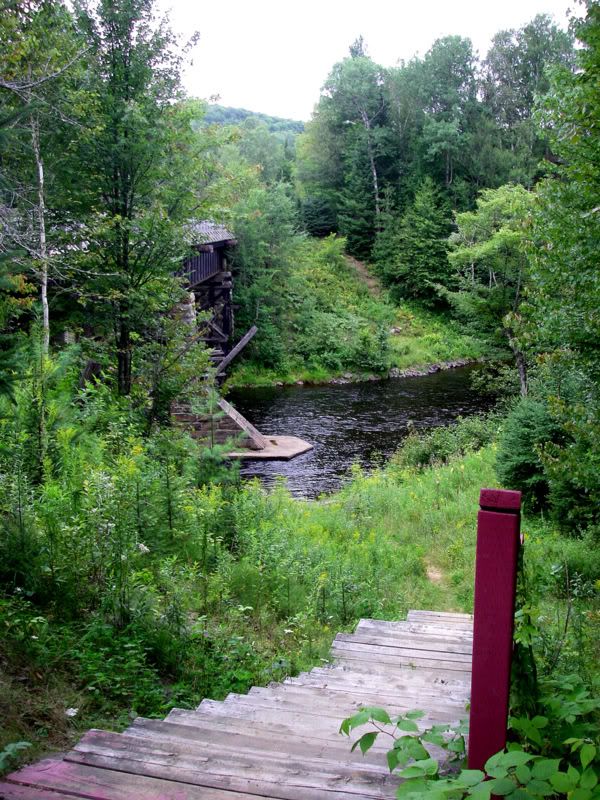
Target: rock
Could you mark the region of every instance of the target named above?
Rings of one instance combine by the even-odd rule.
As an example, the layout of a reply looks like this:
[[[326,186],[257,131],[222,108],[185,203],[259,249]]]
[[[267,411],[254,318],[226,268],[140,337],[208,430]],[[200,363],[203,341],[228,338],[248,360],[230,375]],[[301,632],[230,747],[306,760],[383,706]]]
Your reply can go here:
[[[462,367],[474,362],[468,359],[460,359],[455,361],[439,363],[422,367],[415,367],[402,370],[396,367],[389,369],[388,378],[396,378],[419,377],[436,373],[440,371],[445,370]]]

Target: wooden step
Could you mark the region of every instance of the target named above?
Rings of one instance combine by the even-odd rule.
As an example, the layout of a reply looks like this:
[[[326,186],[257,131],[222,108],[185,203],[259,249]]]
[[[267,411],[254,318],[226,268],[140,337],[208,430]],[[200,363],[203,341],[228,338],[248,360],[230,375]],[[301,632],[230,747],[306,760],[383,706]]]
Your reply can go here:
[[[49,760],[24,768],[0,784],[0,798],[7,800],[47,800],[76,797],[98,800],[247,800],[384,800],[394,796],[398,778],[390,776],[385,759],[390,739],[381,735],[365,758],[349,748],[365,729],[354,731],[349,739],[338,734],[341,721],[365,705],[383,706],[393,715],[419,708],[425,715],[416,722],[421,731],[433,724],[454,722],[465,716],[470,680],[472,625],[469,615],[411,610],[405,622],[361,620],[353,633],[338,633],[331,650],[337,665],[320,667],[266,687],[255,687],[246,695],[231,693],[224,701],[202,700],[197,710],[173,709],[164,721],[137,718],[123,734],[91,730],[63,760]],[[196,427],[193,412],[183,403],[173,408],[180,424]],[[442,754],[432,749],[433,758]]]
[[[213,716],[205,718],[198,712],[194,712],[194,718],[189,723],[139,718],[127,729],[127,734],[166,740],[201,741],[234,749],[239,746],[258,751],[276,746],[279,752],[293,754],[297,757],[303,756],[335,758],[339,763],[350,764],[356,761],[364,763],[365,759],[359,751],[351,752],[348,739],[339,735],[336,740],[330,737],[319,739],[308,734],[300,735],[292,729],[282,725],[274,726],[255,722],[250,728],[244,720],[234,718]],[[365,760],[381,767],[383,762],[379,751],[376,752]]]
[[[17,800],[49,800],[54,797],[62,797],[55,792],[62,792],[70,798],[83,798],[97,800],[256,800],[255,794],[233,792],[227,788],[219,789],[209,789],[136,774],[127,774],[111,768],[98,768],[62,760],[48,759],[25,768],[7,777],[10,782],[17,782],[25,788],[25,793]],[[277,800],[277,796],[262,795],[262,800]],[[5,790],[4,782],[1,786],[1,793]],[[355,800],[354,796],[347,800]]]
[[[346,767],[323,760],[291,760],[284,756],[273,756],[263,753],[257,758],[255,753],[240,751],[230,757],[210,748],[194,748],[192,752],[181,744],[177,747],[154,739],[150,740],[91,730],[66,757],[67,762],[103,768],[170,781],[176,781],[199,787],[220,788],[286,800],[316,800],[323,797],[323,792],[336,791],[336,796],[345,800],[356,800],[356,796],[385,799],[392,796],[399,780],[382,771],[356,765]]]
[[[472,645],[469,640],[461,641],[445,641],[439,637],[429,637],[408,633],[402,636],[396,633],[390,634],[372,634],[366,630],[351,634],[341,633],[336,635],[336,641],[354,642],[369,646],[389,648],[391,650],[397,649],[412,650],[462,655],[470,662],[472,655]]]

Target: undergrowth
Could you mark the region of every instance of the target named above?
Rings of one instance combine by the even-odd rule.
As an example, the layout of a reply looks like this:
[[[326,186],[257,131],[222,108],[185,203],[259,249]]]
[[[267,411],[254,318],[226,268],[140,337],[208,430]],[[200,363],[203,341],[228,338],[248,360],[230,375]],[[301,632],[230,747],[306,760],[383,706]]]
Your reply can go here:
[[[385,290],[375,294],[348,264],[343,254],[344,239],[330,237],[324,240],[303,240],[296,244],[289,276],[285,286],[281,288],[282,318],[286,325],[286,334],[277,341],[282,349],[275,365],[267,366],[262,350],[250,351],[249,357],[236,365],[228,381],[229,386],[261,386],[301,382],[318,384],[344,376],[348,379],[360,380],[375,375],[385,375],[392,366],[402,369],[461,359],[474,360],[484,355],[485,347],[474,339],[461,333],[457,325],[444,315],[426,311],[416,304],[395,305]]]

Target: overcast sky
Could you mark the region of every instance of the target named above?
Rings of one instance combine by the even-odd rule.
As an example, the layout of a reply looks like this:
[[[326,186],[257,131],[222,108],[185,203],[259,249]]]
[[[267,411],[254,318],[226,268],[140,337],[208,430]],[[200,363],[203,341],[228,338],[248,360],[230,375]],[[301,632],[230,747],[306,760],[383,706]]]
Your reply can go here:
[[[190,95],[207,99],[218,94],[221,104],[307,121],[319,96],[319,92],[333,64],[348,54],[348,46],[360,35],[364,36],[369,55],[377,62],[389,66],[425,53],[437,38],[448,35],[460,35],[471,38],[475,48],[483,57],[495,32],[502,29],[520,27],[539,13],[549,13],[561,26],[566,26],[569,0],[297,0],[213,0],[209,2],[194,0],[160,0],[161,9],[170,10],[172,26],[177,32],[190,35],[194,30],[200,31],[200,42],[193,54],[193,65],[186,71],[185,84]]]

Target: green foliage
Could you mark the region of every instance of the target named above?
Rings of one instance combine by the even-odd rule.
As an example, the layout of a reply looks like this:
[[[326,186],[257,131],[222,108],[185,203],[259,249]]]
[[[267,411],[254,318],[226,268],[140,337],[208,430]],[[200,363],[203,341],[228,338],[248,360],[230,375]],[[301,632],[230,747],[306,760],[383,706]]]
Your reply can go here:
[[[391,462],[396,467],[422,469],[440,464],[447,464],[450,460],[478,450],[494,441],[497,435],[498,419],[494,414],[487,416],[475,416],[459,419],[455,425],[447,427],[440,427],[424,433],[411,432],[394,455]]]
[[[391,253],[385,253],[385,260],[379,262],[378,268],[387,284],[391,286],[395,296],[405,298],[417,298],[434,305],[438,297],[438,285],[449,286],[450,278],[447,256],[447,240],[450,230],[449,213],[431,179],[426,179],[418,188],[414,201],[398,224],[393,219],[390,224],[395,227],[392,237]]]
[[[519,336],[522,327],[520,307],[528,279],[527,234],[534,197],[521,186],[504,186],[483,191],[477,201],[477,211],[456,214],[457,232],[450,237],[451,249],[449,259],[456,272],[458,291],[445,293],[460,319],[488,336],[501,351],[508,347],[514,358],[520,377],[522,395],[527,393],[527,369]]]
[[[386,755],[390,773],[396,770],[403,780],[397,791],[397,798],[471,798],[487,800],[493,795],[520,798],[534,798],[562,794],[587,800],[597,796],[599,762],[596,729],[591,718],[600,706],[600,701],[591,699],[581,688],[574,699],[567,695],[572,686],[561,686],[555,681],[556,694],[546,699],[549,716],[538,715],[531,718],[510,718],[510,729],[521,736],[521,742],[513,742],[487,760],[483,771],[463,768],[466,754],[464,736],[469,730],[465,720],[457,727],[438,725],[421,732],[416,721],[425,714],[421,711],[412,711],[393,720],[382,708],[362,708],[358,713],[342,722],[339,732],[348,736],[356,728],[368,724],[377,729],[363,734],[353,743],[352,750],[359,747],[364,756],[382,733],[392,738],[392,747]],[[443,767],[429,752],[426,745],[434,745],[444,751]]]
[[[304,129],[304,122],[293,120],[270,116],[266,114],[249,111],[245,109],[222,106],[222,105],[212,103],[207,106],[206,112],[203,118],[204,123],[208,125],[239,125],[249,118],[258,120],[266,125],[268,129],[271,133],[289,133],[300,134]]]
[[[500,438],[497,459],[497,472],[499,479],[505,487],[522,491],[525,499],[535,510],[543,507],[547,501],[549,489],[548,478],[543,462],[543,450],[551,441],[559,444],[563,436],[561,429],[556,419],[545,404],[530,398],[522,398],[514,407],[505,420]]]
[[[287,242],[288,250],[274,254],[281,269],[271,272],[269,281],[267,271],[246,277],[252,282],[241,296],[259,308],[261,328],[249,350],[252,363],[237,368],[232,380],[233,384],[256,380],[256,369],[269,367],[276,372],[266,374],[278,380],[290,373],[328,377],[351,369],[361,373],[385,371],[389,366],[389,339],[387,330],[394,320],[394,308],[388,301],[373,298],[348,265],[344,255],[344,240],[331,236],[317,242],[298,237]],[[253,319],[248,316],[245,325]]]
[[[6,745],[0,753],[0,776],[11,766],[14,761],[18,759],[19,754],[31,747],[31,743],[24,741],[20,741],[16,742],[12,742]]]

